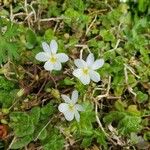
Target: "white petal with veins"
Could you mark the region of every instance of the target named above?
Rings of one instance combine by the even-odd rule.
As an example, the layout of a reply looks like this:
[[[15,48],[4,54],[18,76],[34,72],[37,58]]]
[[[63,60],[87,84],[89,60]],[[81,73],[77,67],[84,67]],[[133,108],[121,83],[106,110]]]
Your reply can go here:
[[[66,54],[62,53],[58,53],[57,55],[56,53],[56,59],[57,57],[58,61],[63,62],[65,62],[69,60],[69,58]]]
[[[56,62],[54,65],[54,70],[61,70],[62,66],[60,62]]]
[[[84,111],[84,109],[81,105],[77,104],[75,106],[76,110],[80,111]]]
[[[90,76],[88,75],[81,75],[79,78],[81,82],[85,85],[89,84],[90,82]]]
[[[75,59],[74,62],[77,67],[80,68],[86,67],[87,65],[85,61],[81,59]]]
[[[74,119],[74,112],[70,111],[65,111],[64,113],[66,120],[71,121]]]
[[[75,89],[72,93],[71,99],[74,105],[77,101],[78,99],[78,91],[76,90]]]
[[[35,58],[38,60],[43,62],[48,61],[49,57],[48,57],[47,53],[43,52],[38,52],[40,53],[36,54]]]
[[[63,100],[67,103],[71,103],[71,99],[66,95],[62,94],[61,96]]]
[[[42,46],[44,51],[48,53],[52,53],[51,52],[49,45],[45,42],[42,42]]]
[[[51,40],[50,44],[50,48],[51,52],[55,54],[56,53],[58,49],[58,45],[56,41],[55,40]]]
[[[79,77],[82,75],[82,70],[80,69],[76,69],[73,71],[73,75],[78,78]]]
[[[88,66],[91,66],[94,62],[94,55],[91,53],[90,53],[87,58],[86,61]]]
[[[89,72],[91,80],[93,80],[95,82],[99,82],[100,80],[100,76],[98,72],[92,70]]]
[[[92,69],[95,70],[99,69],[100,68],[104,65],[104,59],[99,59],[97,60],[96,60],[92,66]]]
[[[61,112],[66,112],[68,109],[68,104],[64,103],[62,103],[58,106],[58,110]]]
[[[45,70],[51,71],[55,68],[54,67],[52,63],[49,62],[51,61],[47,61],[44,65]]]
[[[80,120],[80,116],[78,112],[79,111],[75,111],[75,117],[78,123]]]

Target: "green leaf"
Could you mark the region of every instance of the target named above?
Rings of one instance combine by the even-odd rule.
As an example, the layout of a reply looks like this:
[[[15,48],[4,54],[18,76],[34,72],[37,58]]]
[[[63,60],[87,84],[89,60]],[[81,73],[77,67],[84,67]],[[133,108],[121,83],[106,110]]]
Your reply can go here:
[[[129,76],[128,74],[128,84],[131,85],[129,86],[133,88],[134,87],[137,85],[137,79],[136,81],[135,76],[130,74]]]
[[[125,135],[132,132],[138,132],[140,130],[141,126],[140,127],[141,119],[140,117],[126,115],[120,122],[119,120],[118,129],[119,127],[119,132],[124,135]]]
[[[113,41],[111,42],[115,41],[115,38],[113,34],[108,30],[101,30],[100,33],[101,37],[102,36],[104,41]]]
[[[1,32],[2,28],[4,26],[7,30],[4,33],[0,32],[0,40],[1,41],[0,44],[0,65],[3,61],[4,62],[8,61],[8,59],[15,60],[19,59],[19,54],[20,54],[22,49],[20,48],[21,46],[20,35],[19,37],[17,36],[21,34],[21,32],[19,31],[20,27],[20,26],[11,22],[7,21],[5,22],[2,18],[2,24],[4,25],[2,26],[1,27],[0,25],[0,30]]]
[[[5,90],[9,91],[13,89],[15,85],[13,82],[7,79],[2,76],[0,76],[0,90]]]
[[[148,95],[140,91],[138,91],[137,94],[137,100],[139,103],[143,103],[147,101],[148,99]]]
[[[98,143],[104,147],[104,150],[107,150],[108,149],[106,140],[106,136],[105,136],[104,132],[98,129],[94,131],[94,134],[96,138]]]
[[[88,22],[89,21],[89,17],[86,15],[80,13],[71,8],[69,8],[65,11],[65,15],[64,13],[65,17],[64,22],[74,30],[78,30],[83,31],[80,29],[83,29]]]
[[[44,35],[44,39],[49,42],[50,41],[54,38],[54,31],[51,29],[47,29],[49,30],[46,30]]]
[[[47,119],[49,116],[53,114],[55,110],[53,105],[50,103],[45,106],[41,108],[41,115],[40,119],[43,120]]]
[[[12,38],[18,34],[19,32],[18,27],[19,29],[19,25],[11,23],[12,22],[7,22],[7,29],[5,33],[4,32],[4,37],[10,39],[8,38]]]
[[[48,137],[43,141],[42,140],[43,149],[46,150],[63,150],[64,146],[64,139],[57,129],[54,128],[50,133]]]
[[[37,43],[36,34],[30,29],[29,28],[26,32],[26,46],[28,49],[32,49],[36,44]]]
[[[2,104],[2,108],[9,108],[11,106],[15,99],[16,94],[18,90],[14,89],[15,90],[8,91],[4,90],[0,90],[0,103]]]
[[[67,85],[74,85],[76,83],[68,77],[66,77],[63,81],[64,84]]]
[[[119,111],[124,111],[126,106],[126,104],[120,100],[117,100],[115,103],[115,108]]]
[[[78,11],[82,13],[84,12],[85,5],[84,4],[82,0],[66,0],[64,4],[65,8],[73,8],[73,9]]]
[[[37,125],[39,121],[40,117],[40,108],[39,107],[35,107],[33,108],[32,108],[30,112],[30,116],[32,120],[34,125]]]
[[[137,109],[137,105],[129,105],[127,111],[131,114],[135,116],[141,116],[141,112]]]
[[[109,124],[113,122],[114,121],[118,121],[125,117],[126,113],[124,112],[113,111],[111,112],[103,118],[103,121],[107,124]]]
[[[46,129],[43,130],[44,126],[45,126],[45,122],[43,123],[44,122],[41,123],[40,121],[39,123],[36,127],[36,129],[34,135],[34,139],[37,138],[37,135],[39,140],[43,140],[49,135]],[[41,131],[42,131],[42,132],[41,133]]]
[[[137,114],[126,112],[113,111],[111,112],[103,118],[104,122],[107,124],[114,123],[112,122],[116,123],[118,129],[120,134],[125,135],[126,135],[132,132],[138,132],[141,128],[141,124],[140,126],[141,121],[141,117],[137,116]]]
[[[93,136],[89,136],[91,137],[87,137],[83,138],[81,145],[83,148],[86,148],[90,146],[92,142],[93,138]]]
[[[23,112],[14,112],[10,114],[10,125],[13,129],[16,136],[18,137],[22,137],[28,135],[33,134],[35,128],[34,127],[33,122],[30,116],[27,114]]]
[[[146,0],[139,0],[138,3],[138,7],[139,11],[144,12],[145,11],[148,6],[149,8],[150,2]]]
[[[70,128],[73,132],[75,130],[78,134],[79,135],[88,137],[93,135],[93,127],[92,123],[96,121],[95,116],[95,114],[93,110],[93,106],[90,103],[86,102],[88,103],[84,103],[83,106],[85,110],[86,111],[82,112],[80,118],[81,116],[80,121],[79,123],[75,121],[71,124]]]
[[[110,60],[112,60],[116,58],[116,54],[114,50],[109,50],[111,51],[106,51],[104,54],[104,59],[105,61]]]
[[[33,139],[31,135],[29,135],[19,138],[17,138],[13,144],[12,143],[11,149],[20,149],[24,147],[30,143]]]
[[[125,79],[123,78],[125,78],[121,72],[121,74],[119,73],[115,75],[113,80],[112,83],[112,87],[114,90],[115,95],[118,96],[122,95],[123,91],[125,87]]]
[[[55,17],[60,16],[61,12],[61,10],[59,6],[58,8],[57,2],[53,1],[51,1],[49,2],[48,13],[48,17],[57,16]]]

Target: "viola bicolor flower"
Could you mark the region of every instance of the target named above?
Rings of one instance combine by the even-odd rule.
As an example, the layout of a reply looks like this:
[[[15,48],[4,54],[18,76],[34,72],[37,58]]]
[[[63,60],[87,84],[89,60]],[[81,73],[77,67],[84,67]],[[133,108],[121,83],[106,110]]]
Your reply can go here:
[[[66,120],[71,121],[74,119],[75,116],[75,118],[79,123],[80,117],[80,115],[78,111],[84,111],[83,107],[81,105],[77,104],[76,104],[78,100],[78,92],[79,91],[75,90],[72,92],[71,99],[66,95],[61,95],[62,99],[66,102],[65,103],[61,103],[58,108],[59,111],[63,113],[66,119]]]
[[[50,43],[50,45],[49,45],[45,42],[42,43],[42,45],[44,52],[39,52],[36,56],[35,58],[40,61],[45,62],[44,67],[45,69],[49,71],[56,70],[61,70],[62,66],[61,63],[63,63],[67,61],[68,61],[69,58],[68,57],[65,53],[58,53],[57,55],[58,46],[57,42],[54,40],[53,39]]]
[[[100,81],[100,77],[99,73],[94,70],[96,70],[102,67],[104,63],[104,59],[99,59],[95,61],[94,60],[94,56],[91,52],[91,54],[89,54],[85,62],[83,59],[75,59],[74,64],[75,62],[75,64],[78,68],[73,71],[73,75],[79,79],[84,85],[86,85],[90,83],[90,79],[91,80],[95,82],[99,82]]]

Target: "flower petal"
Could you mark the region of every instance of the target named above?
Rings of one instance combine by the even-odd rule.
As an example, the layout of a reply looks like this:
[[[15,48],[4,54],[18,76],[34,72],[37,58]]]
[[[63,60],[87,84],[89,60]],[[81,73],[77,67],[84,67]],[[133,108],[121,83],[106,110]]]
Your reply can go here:
[[[42,42],[42,46],[44,51],[48,53],[52,53],[51,52],[49,45],[45,42]]]
[[[56,62],[54,65],[53,63],[54,67],[53,69],[56,70],[61,70],[62,66],[60,62]]]
[[[70,104],[71,103],[72,103],[71,99],[66,95],[62,94],[61,96],[62,98],[65,102]]]
[[[94,56],[92,52],[91,54],[89,54],[86,60],[88,66],[92,66],[92,65],[94,62]]]
[[[82,70],[80,69],[76,69],[73,71],[73,75],[78,78],[79,77],[82,75]]]
[[[50,62],[48,61],[44,64],[44,68],[49,71],[52,71],[54,69],[54,65]]]
[[[90,82],[90,76],[88,75],[84,75],[82,74],[79,78],[80,81],[85,85],[89,84]]]
[[[48,53],[42,52],[38,52],[40,53],[36,54],[35,58],[40,61],[44,62],[48,60],[49,58],[47,54]]]
[[[77,101],[78,99],[78,91],[76,90],[75,89],[72,93],[71,99],[74,105]]]
[[[81,59],[75,59],[74,61],[75,65],[79,68],[87,67],[87,65],[85,61]]]
[[[91,80],[93,80],[95,82],[99,82],[100,80],[100,76],[98,72],[91,70],[89,71],[91,72],[89,72]]]
[[[62,53],[58,53],[60,54],[56,54],[56,56],[58,60],[58,61],[63,62],[69,61],[68,60],[69,58],[66,54]]]
[[[84,111],[84,109],[81,105],[77,104],[75,106],[76,110],[80,111]]]
[[[75,118],[77,121],[78,123],[80,120],[80,115],[78,111],[76,109],[75,114]]]
[[[71,121],[74,119],[74,111],[68,111],[70,110],[64,112],[64,117],[65,115],[66,120]]]
[[[58,45],[56,41],[55,40],[51,40],[50,44],[50,48],[51,52],[55,54],[56,53],[58,49]]]
[[[96,60],[92,66],[93,71],[94,70],[98,69],[102,67],[104,63],[104,59],[99,59],[97,60]]]
[[[61,112],[69,111],[68,110],[68,104],[64,103],[62,103],[58,106],[58,110]]]

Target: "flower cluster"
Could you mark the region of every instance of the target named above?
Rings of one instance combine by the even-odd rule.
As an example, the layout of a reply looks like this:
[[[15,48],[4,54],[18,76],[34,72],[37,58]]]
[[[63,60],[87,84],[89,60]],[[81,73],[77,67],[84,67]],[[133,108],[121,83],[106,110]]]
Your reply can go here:
[[[100,80],[100,76],[98,72],[96,70],[102,67],[104,63],[104,60],[102,59],[94,60],[94,55],[91,53],[87,56],[86,61],[82,59],[76,59],[75,58],[74,63],[77,68],[73,70],[73,75],[76,77],[85,85],[89,84],[91,80],[95,82],[99,82]],[[54,40],[52,40],[49,45],[45,42],[42,43],[42,45],[44,52],[40,52],[34,57],[38,60],[42,62],[45,62],[44,67],[47,71],[57,70],[57,71],[62,69],[62,63],[68,62],[69,58],[65,53],[57,53],[58,47],[58,45],[56,41]],[[66,95],[62,95],[62,99],[64,99],[65,103],[61,103],[58,108],[60,112],[62,112],[67,120],[70,121],[74,119],[74,116],[77,121],[81,120],[80,119],[80,116],[78,111],[83,111],[83,107],[81,105],[77,104],[76,105],[78,98],[78,91],[74,90],[72,94],[71,99],[67,96]]]

